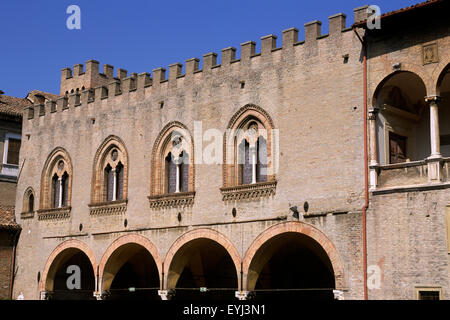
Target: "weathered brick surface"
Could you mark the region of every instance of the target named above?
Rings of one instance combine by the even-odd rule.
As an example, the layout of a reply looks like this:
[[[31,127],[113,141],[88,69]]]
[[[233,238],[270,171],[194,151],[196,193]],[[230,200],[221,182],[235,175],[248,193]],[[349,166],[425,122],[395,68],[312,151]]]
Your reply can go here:
[[[162,68],[154,71],[152,85],[138,85],[136,90],[126,90],[130,83],[121,81],[122,93],[115,95],[111,86],[107,97],[102,99],[97,95],[92,103],[82,99],[81,105],[63,110],[24,120],[24,133],[32,135],[22,146],[21,159],[27,159],[20,178],[16,200],[16,214],[22,210],[22,195],[31,185],[39,198],[43,165],[53,149],[63,147],[69,154],[73,164],[72,193],[70,218],[63,220],[18,219],[23,229],[18,248],[18,270],[14,294],[23,291],[26,299],[37,299],[39,294],[38,272],[42,273],[55,248],[75,239],[84,242],[101,267],[105,265],[108,256],[122,244],[133,242],[141,244],[153,253],[159,269],[164,261],[169,261],[186,241],[199,237],[214,238],[226,248],[236,265],[249,263],[249,252],[254,252],[263,240],[283,231],[302,232],[317,240],[328,254],[338,276],[337,285],[345,290],[345,299],[363,299],[362,207],[364,203],[363,94],[363,67],[361,59],[361,44],[352,30],[340,31],[337,25],[333,26],[331,35],[316,39],[310,35],[318,32],[317,25],[309,34],[306,42],[297,42],[295,30],[285,31],[282,48],[270,50],[264,45],[263,54],[252,54],[252,43],[245,43],[241,60],[233,60],[233,49],[223,50],[222,65],[215,66],[215,55],[206,55],[203,62],[204,70],[196,71],[195,59],[189,62],[186,75],[179,76],[179,68],[172,66],[169,79],[165,82]],[[157,182],[152,179],[152,165],[158,170],[162,165],[152,162],[152,150],[164,127],[172,121],[179,121],[194,135],[194,121],[202,121],[203,130],[216,129],[224,132],[236,112],[249,103],[264,109],[273,121],[273,127],[279,130],[279,169],[274,178],[277,182],[276,195],[258,200],[222,201],[221,190],[227,177],[220,164],[196,164],[190,187],[195,189],[194,205],[184,208],[150,209],[148,198]],[[380,289],[369,291],[370,299],[396,298],[411,299],[415,285],[438,284],[448,293],[448,258],[444,234],[445,205],[449,202],[447,190],[420,193],[408,200],[406,192],[372,196],[368,218],[368,263],[380,265],[383,274]],[[89,207],[95,153],[109,135],[115,135],[123,141],[128,155],[127,209],[125,213],[102,216],[90,216]],[[376,86],[391,72],[392,62],[401,57],[404,66],[416,70],[422,68],[416,57],[420,50],[413,46],[398,52],[376,56],[369,64],[369,91],[373,94]],[[302,216],[305,201],[310,207],[300,222],[293,222],[290,206],[297,206]],[[435,79],[446,63],[430,66],[429,78]],[[438,39],[444,48],[448,48],[448,36]],[[435,200],[424,199],[426,193]],[[387,47],[395,40],[386,40]],[[231,214],[236,208],[236,218]]]

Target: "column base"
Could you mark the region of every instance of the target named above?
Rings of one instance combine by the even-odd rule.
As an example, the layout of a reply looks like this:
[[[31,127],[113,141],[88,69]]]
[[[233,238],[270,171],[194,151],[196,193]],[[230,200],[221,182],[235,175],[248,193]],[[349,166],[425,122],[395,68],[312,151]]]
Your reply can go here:
[[[344,297],[344,292],[341,290],[333,290],[334,298],[336,300],[345,300]]]
[[[431,183],[438,183],[442,182],[441,163],[441,161],[442,157],[437,155],[433,155],[429,157],[428,157],[426,161],[427,161],[428,173],[428,182]]]
[[[97,300],[102,300],[102,293],[100,292],[94,292],[93,295],[96,299]]]
[[[171,300],[175,293],[173,290],[158,290],[158,294],[161,298],[163,300]]]
[[[235,297],[240,300],[248,300],[250,298],[251,292],[249,291],[236,291],[235,293]]]
[[[47,292],[45,291],[41,291],[40,294],[40,300],[47,300],[48,296],[47,298]]]
[[[370,168],[369,174],[370,182],[369,188],[372,189],[376,189],[377,186],[378,174],[377,170],[374,168]]]

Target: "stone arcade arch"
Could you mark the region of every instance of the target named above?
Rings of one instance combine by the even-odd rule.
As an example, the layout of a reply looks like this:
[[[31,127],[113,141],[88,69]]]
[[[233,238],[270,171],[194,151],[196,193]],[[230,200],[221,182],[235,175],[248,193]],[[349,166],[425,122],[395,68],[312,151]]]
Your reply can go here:
[[[232,243],[223,235],[217,231],[210,229],[202,228],[187,232],[178,238],[171,247],[166,256],[164,263],[164,287],[166,290],[175,291],[174,299],[203,300],[215,300],[232,299],[235,295],[235,291],[240,289],[239,279],[240,279],[241,260],[238,252]],[[205,293],[200,292],[200,287],[205,287],[209,290]]]
[[[425,98],[429,90],[426,85],[428,77],[424,74],[419,75],[414,72],[402,70],[391,73],[378,83],[372,99],[373,109],[376,110],[373,114],[378,116],[373,116],[373,128],[371,128],[371,138],[372,142],[371,151],[371,163],[384,165],[402,162],[416,161],[423,160],[429,156],[431,152],[430,147],[430,110],[426,103]]]
[[[333,290],[344,290],[345,288],[343,264],[334,245],[321,231],[310,225],[302,222],[284,222],[270,227],[256,238],[247,251],[243,260],[243,291],[254,291],[254,298],[287,299],[333,299]]]
[[[97,263],[93,251],[84,243],[78,240],[67,240],[57,246],[53,251],[48,258],[41,277],[40,284],[41,299],[64,299],[79,300],[94,299],[94,292],[96,287],[97,271]],[[67,287],[67,279],[75,273],[67,268],[72,265],[80,267],[80,288],[71,289]]]
[[[438,79],[436,88],[437,95],[439,98],[437,102],[439,113],[440,147],[440,151],[443,157],[450,157],[450,63],[445,67],[443,68]]]
[[[118,299],[132,299],[159,300],[158,291],[160,288],[160,277],[162,266],[161,259],[157,248],[151,241],[140,235],[135,234],[123,236],[117,239],[108,247],[101,260],[99,267],[99,279],[100,291],[103,298],[115,300]]]

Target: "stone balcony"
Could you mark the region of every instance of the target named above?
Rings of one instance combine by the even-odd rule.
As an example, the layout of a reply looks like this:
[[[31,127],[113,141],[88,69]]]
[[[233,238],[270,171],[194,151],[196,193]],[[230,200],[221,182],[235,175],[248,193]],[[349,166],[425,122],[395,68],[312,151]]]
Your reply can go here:
[[[450,158],[441,158],[437,159],[416,161],[376,166],[371,166],[370,169],[376,172],[376,187],[372,186],[371,191],[374,193],[382,193],[392,191],[398,191],[410,189],[425,189],[445,187],[450,187]]]
[[[90,215],[98,216],[111,215],[116,215],[123,214],[126,212],[127,206],[127,200],[119,200],[115,201],[105,202],[100,203],[90,204],[88,205],[90,210]]]
[[[150,206],[150,208],[155,209],[166,208],[177,207],[181,207],[192,206],[194,202],[195,195],[195,191],[188,192],[184,192],[170,193],[159,195],[153,195],[148,197]]]
[[[267,197],[275,195],[276,189],[277,181],[270,181],[266,182],[262,182],[251,184],[234,186],[228,187],[224,187],[220,189],[223,197],[223,201],[238,200],[245,200],[243,199],[251,200],[255,200],[259,199],[263,197]]]
[[[38,215],[38,220],[57,220],[68,219],[70,216],[71,208],[69,205],[68,207],[54,208],[45,209],[41,209],[37,211]]]
[[[16,182],[17,180],[18,175],[19,171],[19,167],[18,165],[6,164],[0,164],[0,179],[3,180],[7,180],[12,182]]]

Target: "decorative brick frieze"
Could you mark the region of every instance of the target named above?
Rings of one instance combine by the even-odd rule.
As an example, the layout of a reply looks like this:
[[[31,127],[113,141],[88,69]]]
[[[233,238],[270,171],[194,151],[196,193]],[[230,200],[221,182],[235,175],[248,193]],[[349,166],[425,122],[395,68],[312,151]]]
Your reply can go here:
[[[70,216],[71,207],[63,207],[61,208],[41,209],[37,211],[38,213],[38,220],[57,220],[68,219]]]
[[[30,212],[22,212],[20,215],[21,219],[29,219],[34,217],[34,212],[32,211]]]
[[[119,200],[121,201],[102,202],[104,203],[90,204],[88,205],[90,209],[90,215],[102,216],[105,215],[118,215],[123,214],[126,212],[127,206],[127,200]]]
[[[224,187],[220,189],[223,197],[223,201],[235,200],[252,199],[258,199],[263,197],[267,197],[275,195],[277,181],[271,181],[267,182],[264,182],[246,185],[235,186],[231,187]]]
[[[191,192],[184,192],[150,196],[148,197],[150,205],[150,208],[155,209],[175,207],[181,207],[192,206],[194,202],[195,190]]]

